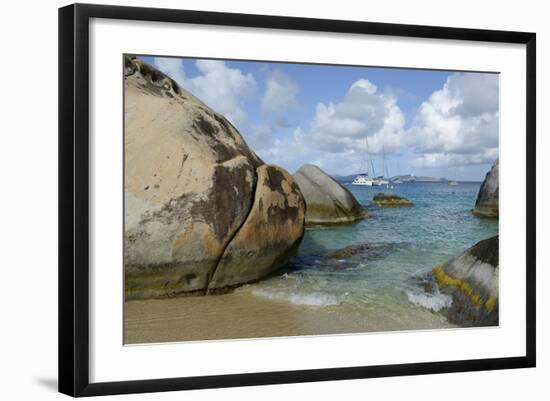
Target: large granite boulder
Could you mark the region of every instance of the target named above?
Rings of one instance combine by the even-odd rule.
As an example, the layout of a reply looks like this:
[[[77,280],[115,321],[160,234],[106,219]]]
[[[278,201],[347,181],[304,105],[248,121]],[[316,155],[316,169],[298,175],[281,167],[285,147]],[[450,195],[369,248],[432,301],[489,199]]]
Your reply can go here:
[[[499,160],[497,159],[492,166],[491,170],[487,174],[480,188],[473,212],[475,216],[490,218],[498,218],[499,212]]]
[[[125,58],[125,237],[124,246],[126,299],[157,297],[194,293],[205,294],[213,283],[218,291],[222,285],[234,286],[258,279],[286,262],[302,238],[305,210],[302,197],[291,177],[283,170],[274,166],[265,166],[262,160],[250,150],[240,134],[230,122],[180,87],[170,78],[138,59]],[[257,203],[263,196],[266,207],[288,209],[268,218],[262,214]],[[226,264],[230,257],[234,264],[243,263],[249,267],[241,272],[225,267],[219,271],[220,261]],[[256,239],[242,248],[235,241],[241,237],[243,228]],[[276,185],[264,179],[265,170],[284,177]],[[262,227],[249,223],[255,215],[263,215]],[[279,185],[279,199],[264,194]],[[284,238],[280,233],[283,224],[288,230]]]
[[[351,193],[330,176],[314,165],[306,164],[299,169],[293,176],[303,195],[306,203],[306,211],[305,220],[306,224],[333,224],[350,223],[368,217],[367,211],[362,207]]]
[[[394,194],[386,193],[376,193],[373,197],[373,203],[380,207],[385,208],[410,207],[414,205],[409,199]]]
[[[451,322],[464,326],[489,326],[498,325],[499,319],[498,307],[499,291],[499,237],[495,236],[479,242],[464,252],[451,259],[444,264],[436,266],[433,270],[433,275],[442,293],[452,296],[452,305],[443,311]]]

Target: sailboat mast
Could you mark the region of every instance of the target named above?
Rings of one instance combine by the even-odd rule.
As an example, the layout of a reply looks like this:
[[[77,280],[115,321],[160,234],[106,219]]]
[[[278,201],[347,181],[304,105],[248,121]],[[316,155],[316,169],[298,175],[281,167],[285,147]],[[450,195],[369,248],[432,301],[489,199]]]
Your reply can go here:
[[[369,175],[369,151],[368,140],[368,136],[365,136],[366,155],[366,163],[367,175]]]
[[[369,137],[365,136],[365,158],[366,170],[368,176],[369,165],[368,167],[368,138]]]
[[[383,147],[382,152],[383,150],[382,157],[382,177],[383,179],[386,175],[386,171],[385,154],[385,146],[383,142]]]
[[[458,174],[457,175],[458,170],[458,166],[455,161],[454,172],[454,181],[457,182],[458,182],[458,178],[457,180]]]

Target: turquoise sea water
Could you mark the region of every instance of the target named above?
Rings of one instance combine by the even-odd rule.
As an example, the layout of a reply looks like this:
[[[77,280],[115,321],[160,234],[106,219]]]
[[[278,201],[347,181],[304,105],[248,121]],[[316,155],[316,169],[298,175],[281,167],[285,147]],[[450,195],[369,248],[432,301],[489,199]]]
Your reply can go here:
[[[435,313],[452,302],[447,295],[427,293],[415,277],[425,276],[436,264],[441,263],[483,239],[498,234],[498,220],[478,219],[471,212],[481,183],[462,182],[457,186],[450,186],[446,183],[413,183],[395,184],[393,188],[352,186],[350,182],[341,182],[369,212],[369,218],[351,225],[308,227],[297,255],[286,267],[272,276],[255,284],[243,287],[242,290],[259,296],[311,307],[332,307],[336,305],[345,305],[359,311],[371,308],[382,308],[400,320],[400,314],[414,315],[415,310]],[[415,204],[410,208],[379,208],[371,202],[376,192],[388,192],[407,197]],[[368,249],[349,255],[333,257],[331,251],[362,244],[367,244]]]

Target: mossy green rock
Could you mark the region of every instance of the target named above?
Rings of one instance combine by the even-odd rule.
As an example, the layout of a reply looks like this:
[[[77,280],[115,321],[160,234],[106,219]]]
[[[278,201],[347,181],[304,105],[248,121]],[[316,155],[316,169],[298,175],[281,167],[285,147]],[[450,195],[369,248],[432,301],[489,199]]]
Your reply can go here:
[[[394,194],[384,193],[378,193],[373,196],[373,203],[380,207],[387,208],[405,207],[409,207],[414,206],[412,202],[406,198]]]
[[[367,211],[363,208],[349,191],[318,167],[310,164],[306,164],[295,173],[293,177],[305,199],[306,209],[305,220],[306,224],[340,224],[351,223],[368,217]]]
[[[436,266],[433,270],[433,275],[442,293],[452,296],[452,305],[443,311],[451,322],[464,326],[489,326],[498,325],[499,319],[498,307],[499,291],[499,237],[495,236],[477,243],[466,251],[451,259],[444,264]]]

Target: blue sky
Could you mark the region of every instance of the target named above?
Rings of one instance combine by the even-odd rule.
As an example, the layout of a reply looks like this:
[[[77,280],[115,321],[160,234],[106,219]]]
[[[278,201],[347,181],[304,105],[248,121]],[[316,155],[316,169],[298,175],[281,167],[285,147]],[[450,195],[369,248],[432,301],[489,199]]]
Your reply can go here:
[[[498,154],[498,100],[499,96],[498,75],[444,71],[261,62],[149,57],[140,58],[166,73],[216,111],[225,115],[239,130],[249,145],[265,162],[279,165],[292,173],[305,163],[317,164],[330,174],[355,174],[366,170],[367,150],[377,174],[381,174],[382,154],[385,154],[389,176],[399,173],[445,177],[461,180],[481,180]]]

